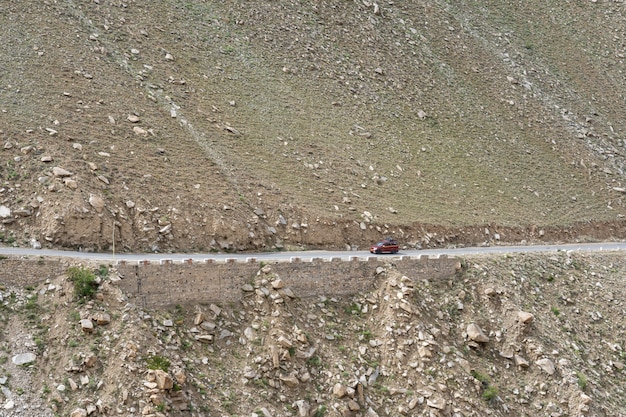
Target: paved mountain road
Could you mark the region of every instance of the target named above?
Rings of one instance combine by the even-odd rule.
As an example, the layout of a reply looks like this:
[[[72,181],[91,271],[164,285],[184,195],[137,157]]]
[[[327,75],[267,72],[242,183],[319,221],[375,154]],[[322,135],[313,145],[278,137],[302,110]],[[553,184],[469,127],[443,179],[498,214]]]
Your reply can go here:
[[[201,261],[208,259],[219,261],[230,259],[244,261],[252,258],[261,261],[284,261],[293,258],[300,258],[304,260],[314,258],[319,258],[327,260],[335,258],[346,260],[356,257],[362,258],[369,257],[425,256],[436,257],[441,255],[456,256],[542,252],[543,253],[566,251],[593,252],[606,251],[626,251],[626,242],[603,242],[601,243],[590,243],[522,246],[494,246],[441,249],[409,250],[401,250],[397,255],[374,255],[366,251],[323,251],[319,250],[303,251],[248,253],[109,253],[102,253],[56,250],[24,248],[0,246],[0,256],[59,257],[94,260],[92,261],[112,262],[121,261],[136,262],[145,260],[154,262],[166,259],[174,261],[182,261],[186,260]]]

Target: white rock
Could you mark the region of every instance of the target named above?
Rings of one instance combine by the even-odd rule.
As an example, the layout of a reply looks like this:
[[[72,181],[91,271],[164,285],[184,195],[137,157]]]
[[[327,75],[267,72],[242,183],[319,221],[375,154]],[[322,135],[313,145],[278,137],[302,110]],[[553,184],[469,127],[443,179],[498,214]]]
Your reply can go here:
[[[540,359],[535,362],[541,369],[549,375],[553,375],[555,372],[555,366],[553,362],[549,359],[547,358],[542,358],[544,359]]]
[[[86,410],[81,408],[77,408],[70,413],[70,417],[85,417],[87,416],[87,412]]]
[[[52,170],[52,174],[56,177],[68,177],[72,175],[74,175],[69,171],[59,167],[54,167]]]
[[[140,136],[144,136],[144,137],[148,135],[148,132],[144,129],[138,126],[134,126],[133,129],[134,133]]]
[[[87,319],[81,319],[80,322],[81,327],[84,332],[89,333],[93,332],[94,326],[93,328],[93,323],[91,320]]]
[[[19,366],[31,363],[35,361],[37,356],[33,353],[27,352],[29,353],[24,353],[13,356],[12,361],[15,365]]]
[[[521,311],[519,311],[518,314],[518,319],[520,323],[522,323],[526,324],[532,322],[534,318],[533,314],[527,312]]]
[[[1,205],[0,208],[0,217],[2,218],[6,218],[10,216],[11,216],[11,209],[3,205]]]
[[[100,197],[96,195],[92,194],[90,194],[89,199],[89,203],[97,212],[101,212],[103,209],[105,205],[104,200]]]
[[[489,338],[485,335],[480,327],[474,323],[473,323],[469,325],[468,326],[466,332],[469,338],[474,341],[477,342],[481,343],[485,343],[489,341]]]

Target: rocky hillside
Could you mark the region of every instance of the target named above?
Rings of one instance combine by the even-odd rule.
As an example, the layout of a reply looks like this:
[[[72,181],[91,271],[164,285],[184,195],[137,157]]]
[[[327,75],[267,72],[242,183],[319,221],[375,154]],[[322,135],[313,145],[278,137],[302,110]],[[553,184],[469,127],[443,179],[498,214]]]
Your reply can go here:
[[[4,244],[58,247],[88,250],[187,251],[273,250],[294,247],[363,247],[383,235],[393,235],[412,246],[624,238],[625,192],[624,163],[626,95],[624,72],[626,14],[623,0],[555,1],[456,1],[298,1],[218,2],[171,0],[45,1],[23,0],[4,3],[0,11],[0,239]]]
[[[118,288],[119,276],[107,266],[68,264],[68,273],[34,287],[19,288],[3,285],[0,290],[2,330],[0,337],[0,388],[2,392],[0,413],[3,417],[102,416],[296,416],[300,417],[343,416],[592,416],[623,417],[626,398],[623,385],[626,296],[623,283],[626,266],[622,253],[587,254],[562,252],[554,255],[525,255],[463,258],[458,273],[442,281],[429,281],[426,277],[401,275],[395,269],[392,257],[377,270],[370,287],[344,299],[321,293],[316,299],[302,299],[286,286],[268,263],[243,286],[241,302],[230,305],[178,305],[164,311],[139,310]]]

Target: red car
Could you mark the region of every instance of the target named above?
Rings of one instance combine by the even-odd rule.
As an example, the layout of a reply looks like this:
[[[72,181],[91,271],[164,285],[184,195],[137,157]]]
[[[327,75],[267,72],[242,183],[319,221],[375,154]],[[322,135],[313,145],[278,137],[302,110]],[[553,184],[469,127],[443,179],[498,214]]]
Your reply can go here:
[[[369,249],[370,253],[377,254],[389,253],[394,254],[399,252],[399,246],[396,240],[391,238],[387,238],[375,244],[371,245]]]

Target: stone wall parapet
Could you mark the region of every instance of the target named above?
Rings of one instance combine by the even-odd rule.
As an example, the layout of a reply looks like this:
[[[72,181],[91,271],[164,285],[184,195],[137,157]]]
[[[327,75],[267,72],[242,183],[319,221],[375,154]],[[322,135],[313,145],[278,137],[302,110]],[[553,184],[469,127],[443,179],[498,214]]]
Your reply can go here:
[[[145,308],[163,307],[181,304],[234,303],[249,295],[242,291],[243,285],[253,283],[263,265],[270,265],[272,274],[277,276],[300,298],[328,295],[337,296],[350,295],[373,287],[378,267],[391,263],[401,273],[410,277],[424,277],[429,279],[448,278],[455,275],[461,262],[445,255],[434,257],[422,255],[385,257],[373,256],[351,256],[347,258],[293,257],[280,260],[260,260],[256,257],[242,258],[170,259],[164,258],[157,261],[143,260],[137,261],[119,260],[112,265],[123,279],[117,283],[131,301]],[[20,285],[35,285],[55,276],[65,274],[68,267],[82,262],[75,259],[38,259],[7,258],[0,260],[0,284],[5,282]]]

